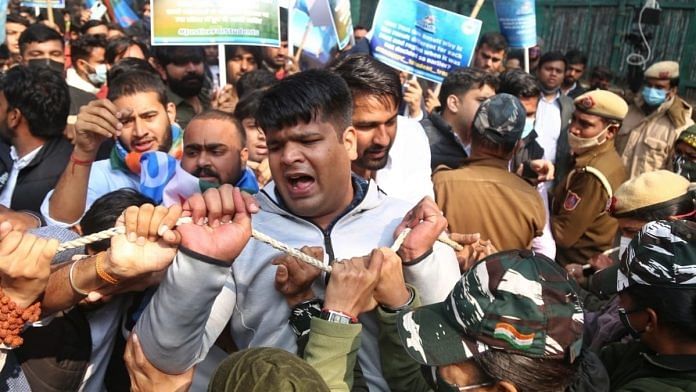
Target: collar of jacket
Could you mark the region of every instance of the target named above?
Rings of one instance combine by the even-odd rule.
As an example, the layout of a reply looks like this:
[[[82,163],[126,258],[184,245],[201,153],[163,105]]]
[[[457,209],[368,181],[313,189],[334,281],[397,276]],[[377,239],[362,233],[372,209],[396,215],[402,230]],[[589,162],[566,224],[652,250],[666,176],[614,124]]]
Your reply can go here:
[[[351,204],[340,214],[335,219],[328,227],[332,227],[339,220],[345,216],[359,213],[366,210],[370,210],[378,206],[384,201],[385,194],[381,191],[373,180],[368,181],[352,173],[352,179],[354,195]],[[309,220],[294,214],[289,210],[278,193],[273,180],[265,185],[261,191],[256,196],[260,208],[268,212],[280,215],[289,218]]]
[[[62,144],[68,144],[70,143],[61,136],[48,139],[43,144],[41,149],[34,158],[23,170],[26,170],[36,166],[41,163],[45,159],[51,156],[54,151]]]
[[[641,352],[641,356],[650,364],[657,367],[668,370],[682,372],[691,372],[696,371],[696,355],[662,355],[654,353]]]
[[[464,166],[482,166],[499,168],[509,172],[509,160],[504,159],[500,158],[490,157],[477,157],[475,158],[468,158],[464,160]]]
[[[451,125],[445,121],[442,117],[441,113],[433,111],[429,116],[429,118],[434,127],[445,137],[451,141],[462,149],[462,151],[466,152],[465,147],[461,139],[455,132]]]
[[[608,151],[615,150],[614,139],[606,140],[606,141],[600,145],[590,149],[580,154],[575,156],[575,160],[576,166],[587,166],[597,157],[604,154]]]

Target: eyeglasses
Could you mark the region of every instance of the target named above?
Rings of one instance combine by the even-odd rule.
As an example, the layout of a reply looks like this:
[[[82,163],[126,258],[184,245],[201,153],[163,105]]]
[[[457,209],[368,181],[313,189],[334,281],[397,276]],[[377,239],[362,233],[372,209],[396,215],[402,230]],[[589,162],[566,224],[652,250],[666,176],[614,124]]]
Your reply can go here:
[[[619,308],[617,310],[619,314],[628,315],[640,312],[646,309],[643,308],[639,308],[630,310],[628,310],[622,307],[617,307]]]

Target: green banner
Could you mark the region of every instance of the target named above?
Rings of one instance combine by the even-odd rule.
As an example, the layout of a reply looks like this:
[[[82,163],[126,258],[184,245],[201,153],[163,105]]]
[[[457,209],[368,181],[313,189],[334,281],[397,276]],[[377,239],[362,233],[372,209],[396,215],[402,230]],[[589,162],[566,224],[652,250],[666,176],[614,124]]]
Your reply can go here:
[[[234,44],[266,46],[280,46],[280,21],[278,0],[246,0],[242,1],[218,0],[151,0],[152,45],[189,45]]]

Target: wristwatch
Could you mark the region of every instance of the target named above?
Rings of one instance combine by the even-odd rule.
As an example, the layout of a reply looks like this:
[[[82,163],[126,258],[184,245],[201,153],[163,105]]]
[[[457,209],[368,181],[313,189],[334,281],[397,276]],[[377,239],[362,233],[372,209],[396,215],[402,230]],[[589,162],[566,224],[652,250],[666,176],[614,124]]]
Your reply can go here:
[[[319,318],[327,321],[342,324],[354,324],[358,323],[357,318],[341,312],[328,309],[324,308],[320,313]]]

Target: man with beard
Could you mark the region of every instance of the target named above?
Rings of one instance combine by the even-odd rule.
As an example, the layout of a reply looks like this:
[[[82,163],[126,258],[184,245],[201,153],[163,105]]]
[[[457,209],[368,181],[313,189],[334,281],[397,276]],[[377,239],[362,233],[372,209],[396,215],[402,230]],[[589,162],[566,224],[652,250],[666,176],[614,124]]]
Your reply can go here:
[[[155,47],[154,56],[157,61],[159,74],[167,84],[167,99],[176,106],[176,122],[184,129],[195,115],[211,107],[210,91],[204,89],[205,72],[204,65],[205,53],[203,47],[179,46]]]
[[[201,180],[217,185],[230,184],[254,193],[259,189],[254,173],[245,166],[250,153],[246,145],[246,135],[241,123],[233,115],[217,110],[209,110],[194,117],[189,124],[184,134],[184,146],[181,167],[186,171]]]
[[[570,164],[570,155],[568,143],[568,128],[574,108],[572,99],[562,94],[560,90],[564,78],[567,62],[564,55],[559,52],[550,52],[545,54],[540,58],[537,73],[542,93],[537,107],[535,129],[538,135],[537,141],[544,149],[543,159],[551,161],[555,166],[556,180],[554,184],[558,184],[558,179],[563,178],[568,172]]]
[[[67,86],[59,74],[47,68],[31,68],[19,65],[9,70],[0,80],[0,136],[3,140],[0,144],[0,205],[15,210],[26,210],[38,215],[40,206],[45,195],[54,187],[68,162],[72,149],[70,143],[62,137],[68,114],[70,100]]]
[[[391,68],[366,55],[352,55],[343,58],[331,67],[349,86],[353,99],[353,113],[352,122],[357,132],[357,157],[352,164],[352,171],[366,179],[374,179],[378,186],[389,196],[416,203],[426,196],[434,197],[433,188],[431,180],[430,155],[428,140],[422,127],[419,123],[397,115],[399,104],[403,97],[399,75]]]
[[[93,101],[80,109],[75,125],[74,151],[54,191],[48,193],[41,204],[41,213],[48,223],[53,225],[70,226],[76,223],[96,199],[105,194],[121,188],[140,188],[140,158],[142,154],[151,151],[165,151],[178,158],[181,154],[183,132],[174,122],[176,107],[167,100],[166,87],[158,75],[143,71],[123,72],[110,81],[108,99]],[[95,161],[100,144],[108,138],[117,139],[108,159]]]
[[[576,49],[574,49],[567,52],[565,55],[567,62],[567,66],[561,88],[562,93],[567,96],[574,99],[575,98],[587,91],[581,84],[580,81],[587,67],[587,55],[581,51]]]
[[[336,260],[368,254],[376,247],[392,245],[394,235],[409,226],[411,230],[398,252],[402,259],[405,279],[419,290],[426,304],[441,301],[459,277],[456,259],[452,250],[434,241],[447,224],[433,202],[427,200],[409,212],[409,204],[384,195],[373,182],[351,174],[351,161],[357,157],[357,132],[351,123],[353,105],[348,87],[340,77],[324,70],[311,70],[286,77],[266,92],[260,105],[259,122],[267,137],[273,179],[248,207],[254,212],[253,228],[294,247],[319,246],[326,255],[325,263],[337,265]],[[283,295],[274,290],[274,277],[278,268],[270,262],[280,255],[278,251],[258,241],[248,241],[251,230],[251,220],[239,191],[227,185],[191,196],[185,203],[195,222],[207,219],[211,226],[186,225],[191,230],[183,236],[180,251],[135,328],[144,353],[154,366],[167,373],[181,373],[201,360],[229,320],[234,340],[238,347],[274,346],[293,352],[297,350],[295,335],[288,322],[291,311]],[[364,378],[372,391],[387,391],[388,387],[381,373],[377,338],[379,334],[375,311],[360,316],[363,332],[358,358]],[[312,287],[324,289],[327,276],[320,276],[318,269]],[[405,214],[408,218],[398,227]]]
[[[71,59],[72,67],[67,70],[66,75],[66,81],[69,86],[91,95],[91,100],[96,99],[96,95],[105,83],[107,76],[107,67],[105,59],[107,41],[103,35],[85,35],[71,42]]]

